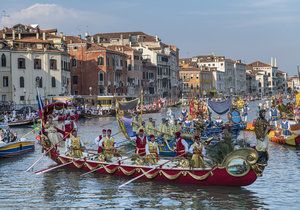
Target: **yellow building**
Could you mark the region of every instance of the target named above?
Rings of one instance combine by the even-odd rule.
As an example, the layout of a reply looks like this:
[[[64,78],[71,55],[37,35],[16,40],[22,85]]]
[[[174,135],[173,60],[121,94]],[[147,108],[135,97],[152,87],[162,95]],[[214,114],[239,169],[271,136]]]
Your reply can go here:
[[[183,64],[179,73],[181,81],[182,81],[182,91],[183,97],[188,98],[188,97],[203,96],[208,94],[212,91],[213,85],[213,71],[217,70],[216,69],[207,67],[203,68],[198,68],[194,66]]]

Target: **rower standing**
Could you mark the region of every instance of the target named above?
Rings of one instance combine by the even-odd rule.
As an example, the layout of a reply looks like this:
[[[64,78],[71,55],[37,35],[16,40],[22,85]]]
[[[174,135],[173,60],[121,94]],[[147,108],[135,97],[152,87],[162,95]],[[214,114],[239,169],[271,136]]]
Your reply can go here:
[[[188,152],[188,145],[186,141],[181,137],[181,133],[180,132],[176,132],[175,134],[176,138],[176,156],[185,156]]]
[[[147,139],[143,129],[140,129],[138,133],[139,134],[135,136],[130,139],[136,142],[136,149],[135,153],[139,155],[140,156],[145,156],[146,154],[146,149]]]
[[[155,140],[155,136],[154,135],[150,135],[150,143],[149,141],[146,145],[146,158],[148,163],[153,164],[157,163],[159,159],[159,149],[158,144]]]
[[[286,136],[290,136],[292,134],[290,130],[290,125],[288,121],[286,119],[286,115],[284,112],[282,116],[282,122],[281,120],[280,126],[283,132],[283,135]]]
[[[83,156],[83,152],[82,152],[84,148],[83,146],[83,142],[82,142],[80,137],[78,136],[77,135],[77,131],[73,130],[71,135],[70,133],[70,138],[69,138],[67,143],[68,145],[68,150],[67,155],[68,155],[74,158],[81,158]]]
[[[155,129],[154,122],[152,118],[149,118],[149,120],[146,124],[145,128],[147,136],[148,135],[150,135],[155,133]]]
[[[275,105],[273,103],[269,113],[270,115],[270,117],[273,124],[274,122],[274,126],[277,127],[277,122],[279,118],[279,112]]]
[[[106,137],[106,129],[103,129],[102,132],[103,133],[96,138],[95,139],[95,144],[97,145],[98,149],[98,154],[102,153],[103,149],[103,141],[101,141],[102,139]]]
[[[111,161],[111,160],[114,155],[116,151],[115,146],[115,141],[113,137],[111,135],[112,132],[111,129],[109,129],[107,130],[107,134],[104,138],[103,136],[103,139],[99,142],[102,143],[103,147],[103,153],[105,156],[105,160],[107,161]]]
[[[266,163],[268,160],[268,140],[269,142],[267,135],[270,130],[269,124],[267,120],[265,118],[266,111],[262,109],[262,110],[259,111],[259,116],[256,120],[255,125],[255,131],[257,142],[256,147],[255,147],[258,153],[258,161],[261,163]]]
[[[244,123],[245,122],[247,122],[248,118],[248,114],[249,108],[247,103],[245,103],[242,109],[242,114]]]
[[[194,142],[189,149],[189,153],[193,154],[192,155],[192,162],[191,166],[194,168],[204,167],[203,155],[205,155],[205,149],[202,144],[200,140],[201,140],[200,135],[196,135],[194,138]]]

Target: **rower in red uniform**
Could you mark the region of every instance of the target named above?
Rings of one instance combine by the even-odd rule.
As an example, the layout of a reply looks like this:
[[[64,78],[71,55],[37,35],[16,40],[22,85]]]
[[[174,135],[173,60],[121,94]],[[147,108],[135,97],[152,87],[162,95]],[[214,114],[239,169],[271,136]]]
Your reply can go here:
[[[70,138],[70,135],[73,131],[74,130],[78,131],[77,130],[77,126],[75,122],[71,120],[71,118],[69,114],[68,113],[67,118],[64,123],[64,139],[66,140]]]
[[[146,150],[147,138],[145,134],[144,135],[144,131],[143,129],[139,129],[138,135],[135,137],[130,138],[135,141],[136,141],[136,154],[138,154],[140,156],[145,156],[146,154]]]
[[[176,138],[176,156],[186,156],[186,155],[188,152],[188,146],[187,142],[183,139],[182,140],[181,134],[180,132],[176,132],[175,134]]]
[[[106,129],[103,129],[102,132],[102,134],[97,137],[96,139],[95,137],[95,144],[97,145],[98,149],[98,154],[102,153],[103,149],[103,144],[101,140],[106,137]]]

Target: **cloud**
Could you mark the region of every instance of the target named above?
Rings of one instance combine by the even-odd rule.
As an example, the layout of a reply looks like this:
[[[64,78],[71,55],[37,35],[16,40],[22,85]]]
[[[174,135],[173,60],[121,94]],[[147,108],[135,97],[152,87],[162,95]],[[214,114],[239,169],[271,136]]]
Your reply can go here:
[[[78,10],[71,8],[65,8],[59,5],[55,4],[40,4],[38,3],[33,5],[15,12],[11,13],[9,17],[2,17],[1,20],[2,25],[7,26],[12,26],[19,23],[26,24],[39,24],[43,28],[52,28],[61,27],[58,29],[64,30],[64,32],[82,33],[88,30],[90,26],[87,24],[93,24],[102,27],[110,24],[116,20],[116,18],[109,15],[102,14]]]

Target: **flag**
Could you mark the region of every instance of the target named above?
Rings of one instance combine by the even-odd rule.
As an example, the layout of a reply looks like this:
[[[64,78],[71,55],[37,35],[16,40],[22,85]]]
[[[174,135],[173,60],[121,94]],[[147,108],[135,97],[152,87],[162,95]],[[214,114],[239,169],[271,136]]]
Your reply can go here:
[[[40,119],[42,119],[44,105],[40,94],[38,88],[37,91],[37,100],[38,104],[39,114]]]

